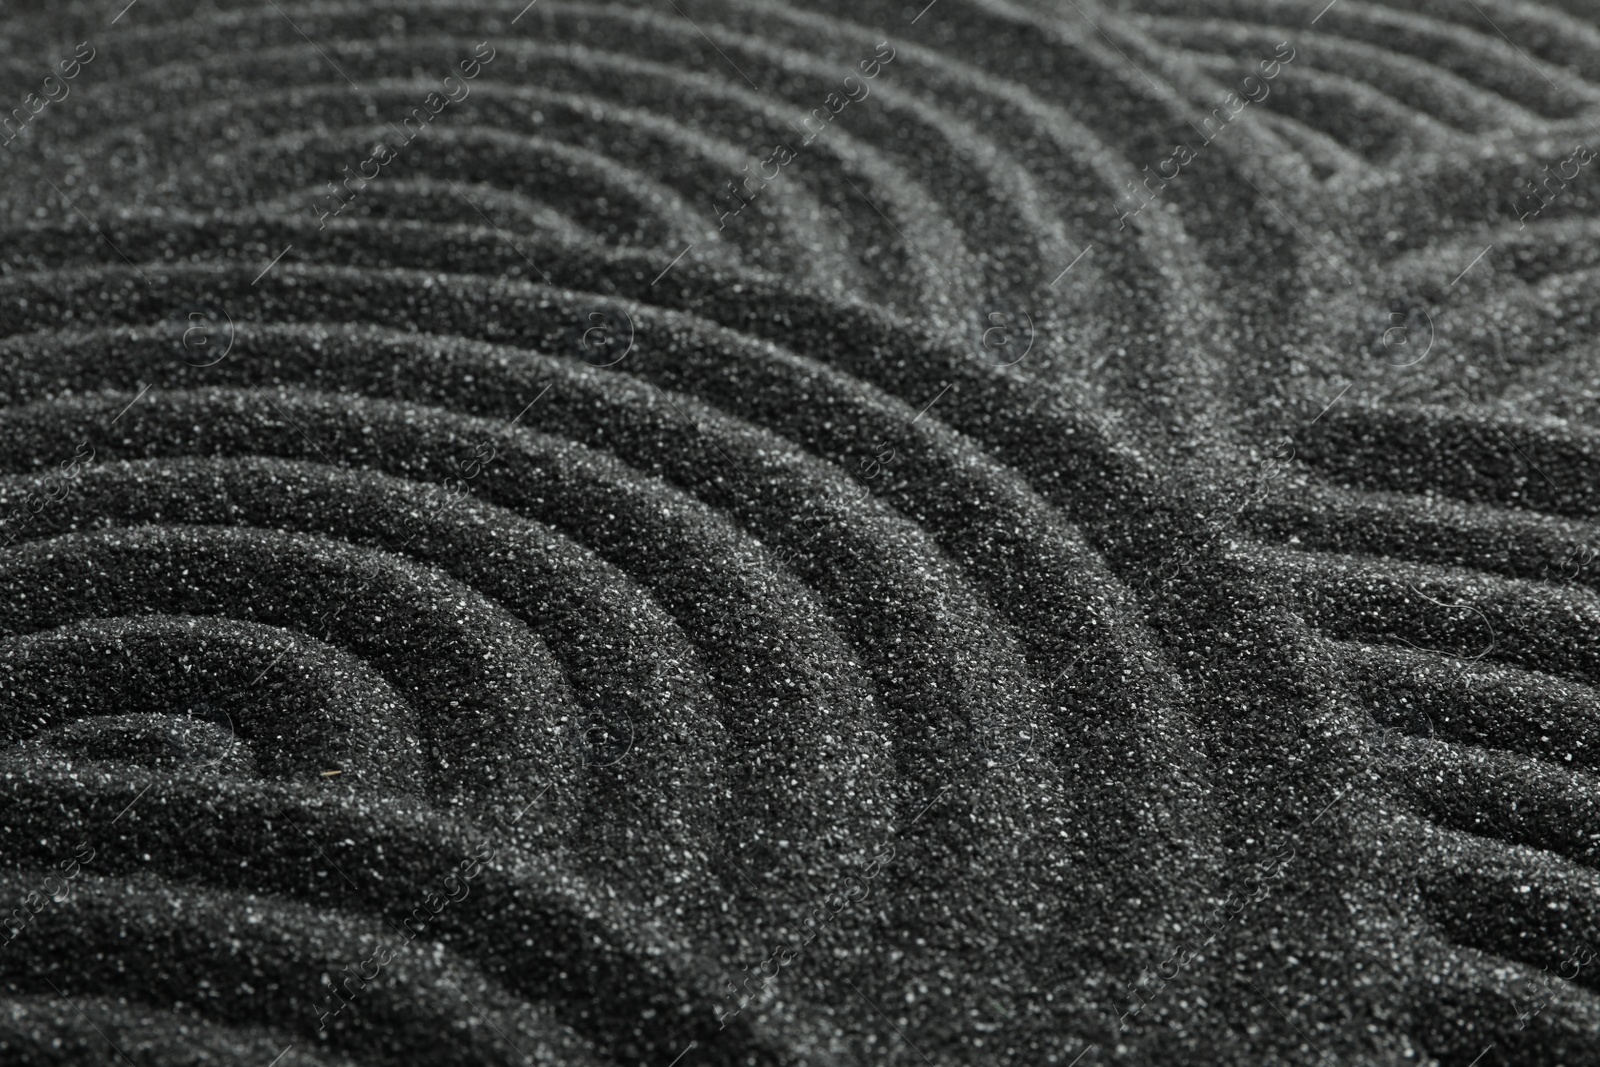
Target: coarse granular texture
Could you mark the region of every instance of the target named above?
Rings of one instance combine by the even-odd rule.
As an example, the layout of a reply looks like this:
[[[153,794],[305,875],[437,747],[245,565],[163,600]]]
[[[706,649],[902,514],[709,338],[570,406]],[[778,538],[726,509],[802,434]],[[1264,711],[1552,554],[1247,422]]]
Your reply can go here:
[[[0,16],[0,1064],[201,1067],[1302,1065],[1585,1065],[1600,1058],[1600,175],[1600,7],[1578,2],[1090,0],[648,0],[394,0],[12,0]]]

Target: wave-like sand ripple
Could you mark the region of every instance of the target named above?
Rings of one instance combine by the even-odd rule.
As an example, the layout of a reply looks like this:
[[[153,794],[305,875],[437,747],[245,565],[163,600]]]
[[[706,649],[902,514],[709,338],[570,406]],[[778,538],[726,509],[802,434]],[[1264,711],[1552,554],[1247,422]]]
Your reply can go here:
[[[1595,508],[1592,203],[1582,175],[1519,231],[1518,187],[1596,131],[1600,32],[1576,6],[1216,2],[1090,6],[949,0],[925,8],[710,0],[662,6],[182,2],[112,11],[21,2],[3,16],[1,68],[25,86],[58,40],[93,38],[97,57],[5,152],[0,214],[0,651],[7,894],[24,900],[84,842],[95,855],[3,945],[0,1044],[7,1063],[83,1063],[114,1049],[134,1063],[1011,1063],[1472,1062],[1490,1043],[1525,1064],[1593,1059],[1600,986],[1586,969],[1529,1013],[1530,989],[1600,931],[1593,911],[1600,625],[1590,554]],[[394,129],[482,41],[495,55],[415,141]],[[1294,45],[1270,92],[1216,130],[1216,108],[1281,41]],[[817,108],[838,113],[788,163],[728,194]],[[329,1003],[422,906],[427,933]],[[342,184],[380,140],[405,141],[379,178]],[[458,901],[444,879],[480,848],[490,855]],[[1194,163],[1137,191],[1179,140]],[[872,91],[830,109],[848,75]]]

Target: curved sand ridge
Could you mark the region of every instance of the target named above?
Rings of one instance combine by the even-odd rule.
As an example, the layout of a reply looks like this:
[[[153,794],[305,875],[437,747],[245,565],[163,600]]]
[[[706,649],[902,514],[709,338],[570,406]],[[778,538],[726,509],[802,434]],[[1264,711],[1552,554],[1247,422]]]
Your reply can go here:
[[[543,1],[520,12],[479,3],[142,4],[118,13],[23,4],[5,19],[19,101],[46,57],[92,39],[97,54],[5,153],[0,209],[0,478],[5,835],[13,896],[44,892],[2,955],[7,1062],[81,1062],[114,1050],[141,1063],[1163,1063],[1472,1061],[1491,1042],[1507,1062],[1576,1062],[1595,1055],[1596,972],[1562,964],[1599,936],[1592,833],[1600,634],[1592,566],[1595,465],[1587,170],[1534,198],[1517,189],[1593,137],[1600,32],[1557,7],[1242,3],[1108,8],[943,0],[927,9],[727,2],[637,7]],[[413,140],[394,129],[464,57],[493,54]],[[82,843],[93,850],[58,902],[39,886]],[[377,178],[332,190],[383,141],[397,147]],[[813,140],[789,126],[851,93]],[[792,143],[777,175],[727,190]],[[1257,63],[1293,52],[1264,88]]]

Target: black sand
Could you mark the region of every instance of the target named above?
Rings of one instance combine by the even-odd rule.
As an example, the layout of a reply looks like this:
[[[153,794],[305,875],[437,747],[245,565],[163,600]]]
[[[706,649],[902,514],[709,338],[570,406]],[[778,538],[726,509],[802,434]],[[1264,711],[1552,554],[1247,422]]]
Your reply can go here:
[[[0,14],[0,878],[0,1064],[325,1065],[1600,1064],[1600,263],[1595,170],[1579,150],[1600,142],[1600,10],[1578,3],[1045,2],[532,4],[24,0]]]

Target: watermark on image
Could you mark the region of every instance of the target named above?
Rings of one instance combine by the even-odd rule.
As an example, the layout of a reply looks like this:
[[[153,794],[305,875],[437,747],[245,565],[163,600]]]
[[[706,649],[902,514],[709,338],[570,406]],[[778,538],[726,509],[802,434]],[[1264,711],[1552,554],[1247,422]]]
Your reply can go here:
[[[1219,106],[1213,109],[1196,130],[1204,139],[1199,147],[1205,148],[1252,103],[1259,104],[1268,98],[1272,91],[1269,83],[1280,74],[1283,66],[1295,58],[1296,50],[1285,40],[1277,45],[1272,59],[1260,61],[1255,69],[1257,73],[1245,77],[1237,90],[1230,91]],[[1158,161],[1153,175],[1149,166],[1141,168],[1144,178],[1142,183],[1127,180],[1131,208],[1115,206],[1118,229],[1125,229],[1128,221],[1161,196],[1169,182],[1174,181],[1198,156],[1200,151],[1185,141],[1176,145],[1168,156]]]
[[[801,921],[808,932],[804,938],[793,937],[781,942],[767,957],[754,967],[745,969],[744,991],[750,995],[741,1000],[739,986],[724,980],[738,1005],[734,1009],[717,1011],[716,1016],[725,1029],[727,1019],[736,1015],[754,1001],[770,992],[766,984],[774,981],[782,968],[790,966],[828,923],[832,921],[851,904],[865,899],[870,885],[894,857],[895,851],[892,843],[886,840],[875,850],[871,859],[863,864],[859,872],[847,876],[843,888],[823,895],[820,903],[812,905]],[[948,785],[922,808],[904,829],[909,830],[931,809],[948,790]],[[900,831],[890,831],[892,836]]]
[[[44,78],[38,91],[27,93],[18,107],[14,108],[0,122],[0,144],[8,147],[32,126],[51,104],[63,102],[70,94],[72,88],[68,84],[82,72],[82,68],[94,59],[97,53],[91,42],[86,40],[77,46],[72,57],[58,61],[60,76],[52,73]]]
[[[219,363],[230,354],[234,345],[236,328],[231,315],[221,304],[206,304],[188,312],[185,318],[175,325],[181,332],[174,342],[185,365],[198,369],[208,368]]]
[[[0,542],[0,548],[8,547],[46,505],[66,494],[67,479],[77,478],[83,465],[94,459],[95,451],[86,439],[75,448],[74,456],[58,464],[58,469],[46,475],[42,486],[19,501],[5,517],[0,519],[0,530],[4,531],[4,540]]]
[[[1570,183],[1577,178],[1582,168],[1595,158],[1596,152],[1586,144],[1580,143],[1573,148],[1571,155],[1555,164],[1547,164],[1543,169],[1546,175],[1537,186],[1533,179],[1523,179],[1531,193],[1530,198],[1535,206],[1523,207],[1522,199],[1526,194],[1519,191],[1513,201],[1513,209],[1519,216],[1519,230],[1525,229],[1528,220],[1536,217],[1568,189]],[[1554,174],[1549,173],[1552,165],[1557,168]]]
[[[1531,1020],[1551,1004],[1562,987],[1556,981],[1557,977],[1569,983],[1574,981],[1582,968],[1589,965],[1596,957],[1597,951],[1585,940],[1583,948],[1558,964],[1558,971],[1563,971],[1570,965],[1572,972],[1552,976],[1548,967],[1542,968],[1539,985],[1525,994],[1522,1005],[1517,1011],[1517,1029],[1526,1029]],[[1533,980],[1523,978],[1524,986],[1533,986]],[[1517,1002],[1513,1000],[1513,1006],[1517,1007]]]
[[[352,173],[348,164],[341,168],[344,196],[332,180],[327,182],[330,193],[326,198],[318,196],[310,208],[319,220],[319,230],[325,228],[327,219],[341,213],[369,183],[379,177],[383,169],[399,157],[399,149],[406,147],[430,125],[432,121],[451,104],[464,102],[471,94],[470,81],[481,74],[483,65],[492,61],[497,53],[493,46],[485,40],[475,47],[473,58],[460,61],[457,66],[461,77],[447,76],[442,83],[443,92],[435,90],[426,95],[421,106],[416,107],[402,119],[402,128],[388,124],[397,135],[398,149],[381,140],[373,149],[369,157],[356,165],[357,173]],[[321,203],[325,199],[333,204],[331,211]],[[352,188],[352,181],[360,184]]]
[[[814,109],[800,120],[806,131],[799,148],[805,148],[841,113],[852,103],[860,103],[870,95],[871,89],[867,83],[879,75],[883,67],[894,59],[896,52],[886,39],[877,45],[873,56],[859,62],[860,78],[853,74],[842,80],[843,93],[836,91],[827,93],[822,105]],[[744,173],[737,183],[733,180],[726,181],[727,190],[713,196],[712,205],[720,230],[726,228],[728,219],[737,215],[754,200],[761,190],[781,175],[782,169],[796,159],[800,150],[787,141],[774,146],[771,153],[757,164],[753,175],[748,164],[741,168]],[[719,201],[730,197],[737,207],[726,208]],[[798,135],[803,132],[790,121],[789,126]]]
[[[980,354],[986,363],[996,367],[1008,367],[1019,363],[1031,353],[1035,338],[1034,322],[1031,315],[1025,311],[1019,310],[1014,312],[992,311],[987,315],[987,327],[981,335]]]
[[[1200,932],[1206,935],[1203,941],[1187,938],[1179,938],[1168,957],[1152,968],[1146,968],[1134,981],[1127,983],[1125,992],[1129,995],[1128,1007],[1117,1015],[1117,1030],[1122,1033],[1129,1029],[1129,1020],[1141,1012],[1251,904],[1263,900],[1272,893],[1275,884],[1283,879],[1285,870],[1295,857],[1294,848],[1284,845],[1266,860],[1257,862],[1245,882],[1247,892],[1230,894],[1199,922]]]
[[[632,317],[624,308],[589,311],[586,320],[588,324],[578,341],[581,357],[588,366],[601,369],[616,365],[631,353],[635,339],[635,327]]]
[[[422,901],[402,922],[403,930],[396,928],[402,940],[381,944],[370,957],[343,967],[343,979],[336,983],[330,975],[323,975],[323,980],[332,992],[325,1007],[317,1012],[319,1030],[325,1030],[330,1019],[334,1018],[376,979],[385,967],[418,936],[422,934],[449,903],[458,903],[470,894],[470,881],[481,872],[482,865],[495,857],[496,849],[485,843],[443,878],[444,895],[429,891]]]
[[[80,874],[82,866],[94,859],[95,849],[80,841],[71,857],[56,864],[60,874],[51,873],[42,880],[41,888],[27,893],[8,917],[0,921],[5,937],[0,943],[0,950],[7,946],[20,935],[38,914],[42,913],[50,903],[64,903],[71,895],[73,882]]]
[[[1573,582],[1581,578],[1600,554],[1594,546],[1585,544],[1572,544],[1561,560],[1553,566],[1547,561],[1541,569],[1541,578],[1550,581]]]

